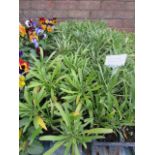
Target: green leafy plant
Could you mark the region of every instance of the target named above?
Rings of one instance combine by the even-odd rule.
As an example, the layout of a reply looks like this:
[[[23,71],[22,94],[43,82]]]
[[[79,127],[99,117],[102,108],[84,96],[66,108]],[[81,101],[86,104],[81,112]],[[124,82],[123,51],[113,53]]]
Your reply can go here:
[[[22,130],[22,136],[20,140],[20,147],[22,152],[31,154],[28,148],[37,143],[39,136],[41,141],[50,141],[54,142],[53,147],[43,154],[50,155],[62,146],[64,149],[64,154],[68,155],[69,154],[76,155],[80,154],[79,150],[80,146],[86,147],[87,142],[97,139],[103,140],[109,134],[115,134],[124,139],[129,139],[126,136],[128,131],[124,129],[131,129],[131,134],[133,132],[135,119],[134,112],[135,114],[134,67],[134,34],[115,31],[107,27],[105,23],[101,22],[92,22],[88,21],[82,22],[71,21],[60,23],[57,27],[55,32],[48,35],[48,37],[45,41],[41,42],[42,48],[40,48],[40,57],[33,53],[29,54],[28,52],[26,56],[30,63],[30,70],[26,77],[26,86],[23,94],[20,91],[20,130]],[[107,67],[104,65],[106,56],[110,54],[120,54],[125,52],[128,56],[125,66],[121,67],[114,73],[112,69]],[[26,51],[32,48],[27,43],[26,45],[22,44]],[[48,51],[45,55],[45,50],[43,50],[48,48]]]
[[[80,155],[80,153],[78,148],[81,143],[86,149],[86,144],[87,142],[91,142],[92,140],[102,138],[104,137],[103,134],[111,133],[113,132],[112,129],[100,128],[85,129],[85,128],[87,125],[87,123],[82,123],[80,116],[80,114],[76,115],[75,113],[71,114],[67,109],[62,107],[57,101],[55,104],[55,105],[57,109],[60,114],[61,118],[61,122],[60,127],[61,131],[61,135],[55,136],[57,135],[49,135],[40,137],[40,140],[45,141],[52,141],[56,142],[53,147],[43,154],[46,155],[51,155],[64,144],[65,148],[64,155],[68,155],[69,153],[69,152],[73,155]]]
[[[60,56],[53,58],[55,53],[52,53],[47,59],[47,57],[45,58],[43,54],[43,53],[42,49],[41,52],[40,59],[37,59],[33,56],[31,56],[32,60],[33,60],[31,69],[27,77],[27,78],[30,82],[28,88],[33,88],[39,86],[44,88],[47,94],[47,96],[51,94],[50,93],[51,89],[56,90],[57,86],[57,85],[59,82],[63,77],[62,75],[63,75],[61,71],[62,71],[62,64],[61,66],[62,61],[62,57]]]
[[[28,132],[23,133],[23,129],[21,128],[20,127],[19,134],[19,154],[22,155],[34,155],[38,154],[38,155],[43,153],[44,149],[43,144],[42,146],[42,142],[41,144],[40,141],[35,138],[40,134],[40,129],[35,129],[34,127],[30,127],[27,131]]]
[[[121,68],[113,75],[111,70],[105,67],[98,64],[99,71],[97,71],[98,76],[98,80],[100,84],[102,87],[100,93],[95,95],[93,107],[94,111],[94,122],[95,126],[106,126],[111,127],[115,130],[114,131],[119,133],[120,135],[121,133],[121,128],[124,126],[134,126],[134,77],[134,73],[132,68],[128,66],[128,70],[126,67]]]
[[[34,92],[28,92],[28,91],[26,88],[24,92],[24,97],[25,101],[20,101],[19,105],[20,127],[23,127],[23,132],[25,132],[29,126],[31,126],[33,122],[33,126],[37,129],[41,127],[42,128],[46,130],[47,130],[46,126],[43,120],[42,116],[46,115],[45,112],[45,110],[47,107],[48,102],[41,104],[41,102],[44,98],[46,95],[46,94],[43,88],[36,88],[32,91]]]

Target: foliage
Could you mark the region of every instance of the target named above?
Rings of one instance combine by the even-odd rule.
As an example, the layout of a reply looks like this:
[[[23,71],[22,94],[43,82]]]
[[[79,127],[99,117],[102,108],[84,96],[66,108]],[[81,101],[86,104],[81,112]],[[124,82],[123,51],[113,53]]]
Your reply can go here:
[[[41,142],[37,140],[36,137],[37,136],[40,134],[40,128],[36,129],[35,129],[32,127],[31,127],[26,131],[28,132],[23,133],[23,128],[20,128],[19,133],[20,131],[19,144],[19,154],[22,155],[35,155],[33,154],[37,155],[35,154],[39,155],[43,153],[44,149],[42,143],[39,143]]]
[[[40,137],[40,140],[47,141],[56,141],[55,145],[50,149],[46,152],[45,151],[44,155],[50,155],[54,153],[57,149],[63,145],[65,146],[65,150],[64,155],[68,155],[70,151],[71,153],[72,151],[72,155],[80,155],[79,149],[78,148],[79,144],[82,144],[86,149],[86,143],[89,142],[90,142],[95,139],[103,138],[103,136],[99,136],[99,134],[103,134],[112,133],[112,129],[98,128],[91,129],[87,130],[85,128],[87,125],[87,123],[83,123],[81,122],[80,113],[78,115],[70,114],[68,110],[67,109],[62,107],[61,104],[60,104],[56,102],[55,105],[62,119],[61,120],[60,126],[61,132],[60,130],[61,135],[55,136],[56,135],[52,135],[44,136]]]
[[[71,153],[78,155],[79,151],[78,149],[81,144],[86,148],[86,143],[99,138],[104,138],[104,135],[113,132],[122,136],[122,128],[130,126],[134,126],[134,117],[135,108],[134,101],[135,97],[134,90],[134,35],[122,32],[118,32],[107,27],[105,23],[101,22],[89,22],[91,21],[79,22],[72,21],[70,22],[63,22],[58,25],[53,33],[48,33],[48,38],[41,43],[40,53],[38,56],[35,51],[31,52],[24,57],[29,60],[29,62],[31,67],[25,78],[26,83],[25,88],[20,94],[20,128],[23,132],[23,136],[24,140],[28,140],[30,135],[29,131],[32,127],[35,133],[33,137],[33,141],[37,140],[37,137],[41,135],[40,140],[47,141],[53,141],[57,143],[44,155],[53,154],[60,146],[65,146],[65,154]],[[125,66],[121,67],[114,73],[112,69],[105,66],[104,64],[106,55],[113,54],[125,53],[129,55]],[[30,45],[23,45],[24,48],[30,48]],[[48,47],[49,50],[46,54],[46,49]]]

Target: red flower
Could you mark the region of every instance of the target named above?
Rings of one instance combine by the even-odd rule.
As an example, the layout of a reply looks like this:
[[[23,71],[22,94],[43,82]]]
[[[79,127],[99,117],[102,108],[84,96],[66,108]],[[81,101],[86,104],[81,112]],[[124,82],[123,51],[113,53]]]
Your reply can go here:
[[[19,69],[25,73],[27,73],[29,70],[29,63],[25,61],[21,58],[19,58]]]
[[[19,58],[19,65],[22,65],[24,62],[25,61],[21,58]]]
[[[46,20],[44,17],[40,17],[42,18],[39,18],[39,23],[40,25],[45,23],[45,19]]]

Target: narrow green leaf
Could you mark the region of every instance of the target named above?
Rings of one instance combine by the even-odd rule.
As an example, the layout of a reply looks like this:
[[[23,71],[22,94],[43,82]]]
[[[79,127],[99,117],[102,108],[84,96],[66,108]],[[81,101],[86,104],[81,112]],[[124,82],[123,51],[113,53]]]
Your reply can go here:
[[[30,89],[31,88],[38,87],[36,86],[41,86],[42,84],[36,81],[33,81],[26,87]]]
[[[52,52],[51,54],[46,61],[47,64],[55,54],[57,52]]]
[[[78,92],[74,91],[73,91],[62,88],[60,88],[61,90],[65,92],[70,94],[74,94]]]
[[[49,135],[45,136],[41,136],[39,139],[39,140],[44,141],[58,141],[63,140],[67,137],[65,136],[54,136]]]
[[[41,133],[42,129],[40,128],[37,129],[32,132],[30,144],[31,145],[36,137]]]
[[[60,142],[55,143],[53,147],[48,150],[48,151],[43,154],[44,155],[51,155],[64,144],[64,141],[60,141]]]
[[[85,130],[84,133],[89,134],[108,134],[113,132],[113,130],[112,129],[104,128],[93,128],[95,129]]]
[[[72,102],[76,100],[76,96],[78,95],[74,95],[70,96],[65,96],[61,98],[64,99],[68,102]]]
[[[77,143],[75,143],[75,155],[80,155],[80,153],[79,149],[77,145]]]
[[[105,137],[103,136],[85,136],[82,138],[82,142],[86,142],[84,143],[90,142],[97,139],[103,139]]]
[[[62,107],[59,103],[56,103],[55,105],[58,110],[59,110],[60,114],[65,122],[68,127],[70,124],[69,118],[67,114],[65,112]]]
[[[66,144],[65,149],[66,147],[64,154],[65,155],[69,155],[69,152],[71,148],[72,142],[73,141],[70,141]]]
[[[44,54],[43,49],[40,47],[39,46],[40,50],[40,57],[43,62]]]

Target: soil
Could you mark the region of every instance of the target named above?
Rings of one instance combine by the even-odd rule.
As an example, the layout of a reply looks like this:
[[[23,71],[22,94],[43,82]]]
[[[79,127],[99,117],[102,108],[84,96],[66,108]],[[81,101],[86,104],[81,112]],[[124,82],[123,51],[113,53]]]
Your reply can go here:
[[[123,137],[123,139],[120,138],[119,134],[114,133],[108,134],[106,134],[104,139],[98,140],[96,141],[101,142],[135,142],[135,127],[131,126],[127,126],[129,127],[123,127],[120,132],[122,133]]]
[[[114,133],[110,134],[105,135],[105,139],[102,141],[107,142],[119,142],[119,138],[120,140],[119,136]]]
[[[135,142],[135,127],[131,126],[127,127],[125,127],[123,134],[124,132],[123,136],[124,135],[125,142]]]

